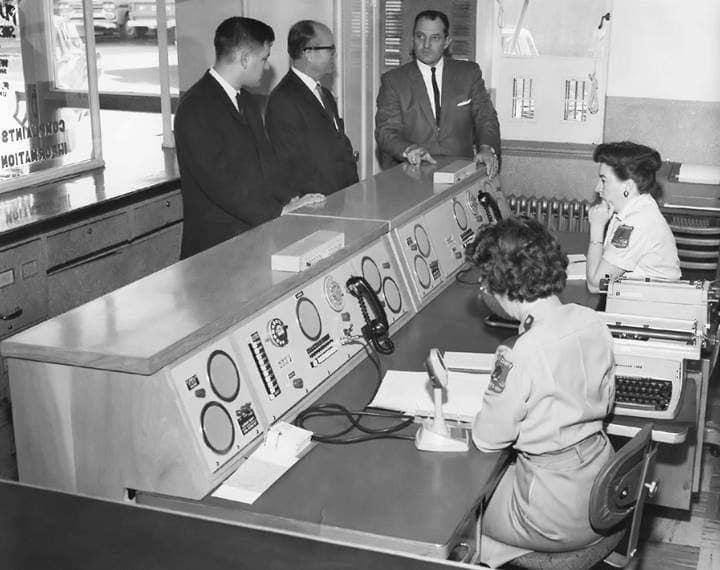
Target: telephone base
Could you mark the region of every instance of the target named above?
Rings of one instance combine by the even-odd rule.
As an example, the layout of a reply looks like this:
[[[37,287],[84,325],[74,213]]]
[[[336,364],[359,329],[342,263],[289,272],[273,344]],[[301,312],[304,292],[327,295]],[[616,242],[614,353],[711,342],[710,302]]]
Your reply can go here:
[[[433,420],[427,420],[421,425],[416,434],[415,439],[415,444],[417,449],[422,451],[445,452],[465,452],[469,450],[469,435],[467,429],[452,427],[446,427],[446,433],[439,433],[433,430]]]

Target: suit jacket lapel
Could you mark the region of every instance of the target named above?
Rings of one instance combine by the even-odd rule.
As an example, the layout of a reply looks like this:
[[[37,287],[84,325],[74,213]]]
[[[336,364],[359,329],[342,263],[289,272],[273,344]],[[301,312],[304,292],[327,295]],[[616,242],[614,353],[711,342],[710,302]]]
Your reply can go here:
[[[247,122],[245,118],[234,105],[225,91],[215,78],[207,71],[205,76],[205,80],[208,89],[214,93],[222,102],[222,103],[232,115],[234,119],[246,124]]]
[[[450,120],[443,120],[443,116],[449,118],[449,116],[452,111],[453,103],[455,99],[455,94],[454,87],[458,84],[454,79],[454,73],[455,69],[451,61],[447,58],[444,59],[441,95],[441,116],[440,129],[443,130],[443,126],[450,124]]]
[[[415,93],[419,101],[420,108],[429,124],[435,127],[435,119],[425,84],[416,62],[413,62],[409,71],[410,75],[411,87],[412,92]]]
[[[311,92],[307,85],[291,70],[289,70],[286,76],[290,84],[300,96],[304,98],[307,104],[313,106],[321,112],[326,118],[331,124],[333,120],[327,109],[322,105],[313,92]]]

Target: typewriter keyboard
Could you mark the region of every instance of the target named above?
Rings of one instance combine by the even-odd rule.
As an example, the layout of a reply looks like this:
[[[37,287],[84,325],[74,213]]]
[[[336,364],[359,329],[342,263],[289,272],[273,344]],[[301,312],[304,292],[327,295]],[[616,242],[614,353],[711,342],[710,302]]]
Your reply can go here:
[[[652,409],[658,411],[663,411],[667,410],[671,400],[672,390],[672,381],[660,380],[651,378],[639,377],[616,376],[616,391],[615,400],[616,404],[635,405]]]

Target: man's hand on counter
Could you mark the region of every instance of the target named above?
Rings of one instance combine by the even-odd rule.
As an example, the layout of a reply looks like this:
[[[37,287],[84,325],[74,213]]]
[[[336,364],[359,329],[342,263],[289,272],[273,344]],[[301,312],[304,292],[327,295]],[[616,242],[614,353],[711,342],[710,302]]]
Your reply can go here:
[[[481,145],[475,156],[475,162],[478,164],[485,164],[487,176],[491,179],[497,175],[499,168],[499,162],[495,150],[488,145]]]
[[[302,207],[311,205],[324,203],[326,198],[325,195],[317,193],[312,193],[292,198],[290,202],[284,206],[281,215],[284,215],[294,211]]]

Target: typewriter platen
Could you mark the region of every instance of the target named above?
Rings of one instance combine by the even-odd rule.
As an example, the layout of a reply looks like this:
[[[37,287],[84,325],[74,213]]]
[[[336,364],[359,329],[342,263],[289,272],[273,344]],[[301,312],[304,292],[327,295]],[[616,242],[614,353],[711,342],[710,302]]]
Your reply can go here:
[[[614,339],[615,368],[616,383],[615,414],[660,419],[672,419],[677,415],[686,378],[700,369],[699,360],[703,346],[710,342],[711,315],[716,302],[715,293],[705,281],[692,282],[688,281],[668,282],[619,278],[608,284],[606,311],[603,315]]]

